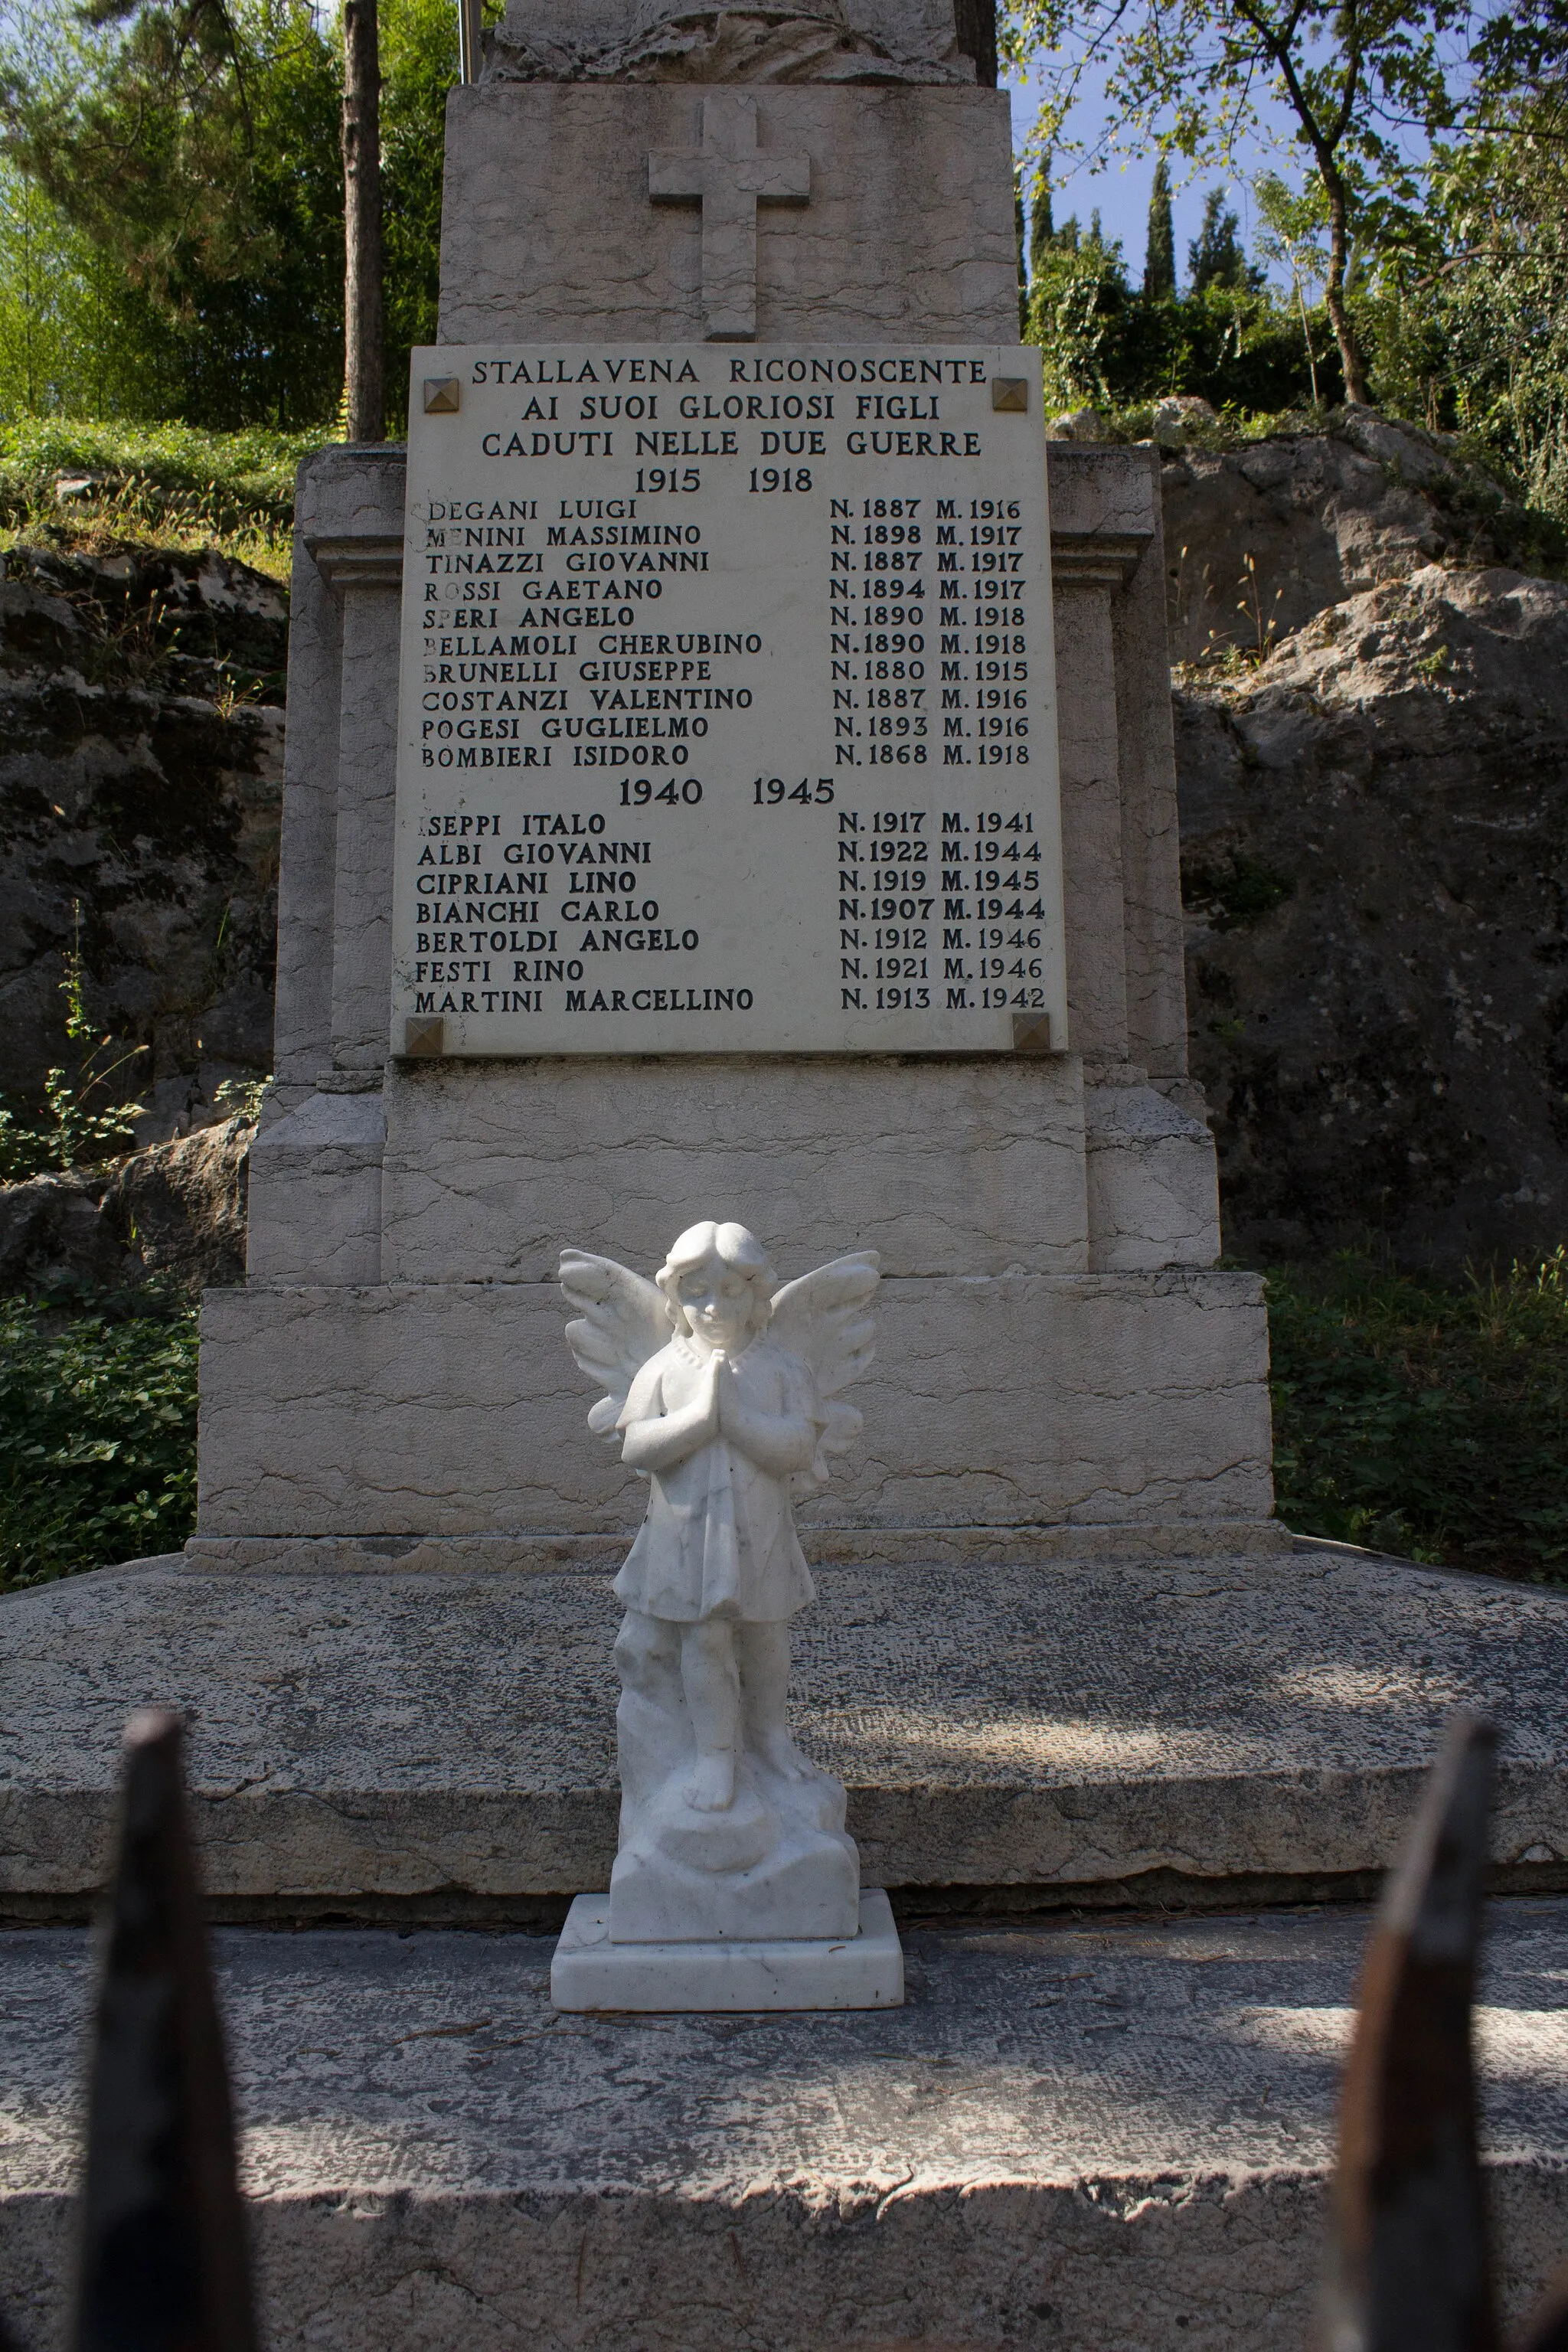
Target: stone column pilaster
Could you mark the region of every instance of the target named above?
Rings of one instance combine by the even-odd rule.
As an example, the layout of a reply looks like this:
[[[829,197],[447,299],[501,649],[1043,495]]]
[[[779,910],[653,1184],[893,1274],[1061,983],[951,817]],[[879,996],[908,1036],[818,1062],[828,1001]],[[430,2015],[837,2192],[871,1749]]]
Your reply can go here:
[[[1157,487],[1145,450],[1055,446],[1049,450],[1070,1037],[1084,1061],[1089,1265],[1097,1272],[1152,1271],[1175,1265],[1212,1265],[1219,1251],[1217,1171],[1212,1138],[1187,1101],[1174,778],[1163,656],[1163,594]]]
[[[334,890],[334,938],[331,1001],[332,1058],[338,1069],[378,1070],[386,1060],[390,970],[391,906],[395,831],[399,599],[403,552],[401,531],[317,539],[310,547],[314,562],[341,604],[341,656]]]
[[[386,1132],[380,1082],[386,1055],[404,463],[400,447],[326,449],[301,468],[293,618],[280,936],[289,943],[279,990],[278,1113],[260,1133],[251,1153],[247,1273],[252,1281],[354,1286],[381,1279],[381,1184]]]

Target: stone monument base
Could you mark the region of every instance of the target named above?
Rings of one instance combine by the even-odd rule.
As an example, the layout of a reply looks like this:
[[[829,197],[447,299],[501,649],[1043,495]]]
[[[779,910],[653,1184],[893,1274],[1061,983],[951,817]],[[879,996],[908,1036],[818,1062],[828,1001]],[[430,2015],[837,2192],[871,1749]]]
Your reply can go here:
[[[723,1942],[612,1943],[607,1895],[582,1895],[574,1901],[551,1965],[551,1999],[555,2009],[573,2011],[701,2012],[900,2008],[904,2000],[902,1952],[888,1895],[882,1889],[868,1889],[859,1897],[859,1932],[850,1939],[783,1938]]]
[[[877,1559],[864,1531],[839,1531],[813,1562],[820,1602],[799,1622],[792,1715],[805,1753],[844,1784],[863,1878],[901,1905],[962,1910],[1312,1901],[1371,1892],[1400,1847],[1452,1707],[1492,1713],[1504,1731],[1491,1836],[1494,1864],[1511,1889],[1568,1885],[1568,1594],[1432,1570],[1292,1538],[1278,1528],[1210,1529],[1058,1529],[1008,1537],[928,1531],[929,1556]],[[335,1546],[303,1547],[291,1575],[174,1557],[79,1577],[0,1599],[0,1922],[88,1920],[112,1851],[121,1729],[132,1706],[163,1702],[188,1714],[192,1816],[213,1913],[229,1921],[528,1927],[556,1932],[580,1890],[607,1887],[617,1848],[614,1552],[558,1538],[541,1549],[458,1545],[444,1572],[425,1546],[347,1571]]]

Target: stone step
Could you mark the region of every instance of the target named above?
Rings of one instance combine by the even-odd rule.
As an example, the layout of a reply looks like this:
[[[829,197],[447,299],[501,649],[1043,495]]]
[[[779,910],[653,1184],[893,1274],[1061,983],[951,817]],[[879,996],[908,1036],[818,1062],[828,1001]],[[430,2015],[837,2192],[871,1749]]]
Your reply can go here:
[[[1568,1595],[1436,1572],[1337,1548],[1298,1544],[1284,1551],[820,1567],[818,1604],[796,1621],[795,1714],[807,1749],[846,1783],[865,1884],[966,1903],[1250,1902],[1364,1890],[1396,1853],[1448,1711],[1465,1703],[1492,1713],[1503,1729],[1493,1856],[1519,1889],[1568,1884]],[[558,1924],[571,1895],[605,1887],[616,1839],[614,1603],[602,1566],[476,1574],[216,1574],[174,1559],[93,1574],[0,1601],[0,1916],[28,1923],[85,1917],[106,1870],[122,1720],[135,1705],[171,1703],[193,1718],[188,1766],[207,1883],[220,1916]]]
[[[565,2017],[548,2007],[550,1939],[523,1934],[225,1929],[216,1937],[270,2344],[277,2352],[498,2352],[524,2343],[600,2352],[867,2352],[875,2346],[1089,2352],[1307,2352],[1320,2274],[1336,2088],[1368,1914],[1348,1906],[1313,1913],[908,1930],[908,2006],[894,2011],[710,2017]],[[1479,2016],[1484,2135],[1504,2303],[1517,2315],[1568,2251],[1568,1900],[1548,1897],[1492,1903]],[[89,1978],[88,1937],[75,1929],[0,1934],[0,2305],[34,2352],[60,2345]]]

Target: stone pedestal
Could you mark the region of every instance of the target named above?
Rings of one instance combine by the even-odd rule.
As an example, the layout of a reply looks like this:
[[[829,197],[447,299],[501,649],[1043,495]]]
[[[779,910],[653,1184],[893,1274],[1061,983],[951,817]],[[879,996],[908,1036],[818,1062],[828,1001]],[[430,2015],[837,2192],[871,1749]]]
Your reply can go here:
[[[903,2005],[903,1954],[886,1893],[875,1888],[856,1898],[851,1933],[833,1938],[773,1937],[724,1942],[614,1941],[610,1923],[611,1898],[583,1895],[574,1901],[551,1961],[551,2001],[564,2011],[702,2012],[884,2009]]]

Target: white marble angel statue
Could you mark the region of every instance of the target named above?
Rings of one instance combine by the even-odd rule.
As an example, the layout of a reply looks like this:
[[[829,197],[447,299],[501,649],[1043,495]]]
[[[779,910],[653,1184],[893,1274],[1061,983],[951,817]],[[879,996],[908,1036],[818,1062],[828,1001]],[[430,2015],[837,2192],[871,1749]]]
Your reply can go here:
[[[837,1394],[872,1360],[876,1254],[848,1255],[779,1289],[763,1246],[742,1225],[703,1221],[680,1234],[653,1283],[606,1258],[565,1251],[559,1277],[569,1303],[582,1312],[565,1334],[578,1364],[608,1391],[588,1416],[591,1428],[620,1438],[623,1461],[651,1484],[647,1517],[613,1588],[627,1612],[615,1652],[623,1686],[617,1718],[623,1794],[620,1848],[611,1883],[610,1937],[626,1941],[853,1935],[858,1916],[858,1857],[844,1832],[844,1790],[804,1757],[788,1730],[789,1619],[815,1595],[792,1519],[791,1497],[826,1484],[828,1454],[847,1448],[861,1420]]]

